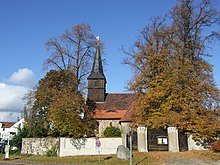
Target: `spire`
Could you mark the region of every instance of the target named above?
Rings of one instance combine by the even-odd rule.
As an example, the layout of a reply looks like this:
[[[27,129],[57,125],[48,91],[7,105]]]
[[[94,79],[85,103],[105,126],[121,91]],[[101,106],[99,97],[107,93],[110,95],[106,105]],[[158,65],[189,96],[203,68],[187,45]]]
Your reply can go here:
[[[94,59],[92,70],[89,76],[88,75],[88,79],[105,79],[105,75],[104,75],[102,63],[101,57],[100,44],[100,40],[98,35],[97,39],[97,43],[96,52]]]
[[[101,57],[100,44],[101,44],[99,38],[100,37],[97,37],[97,41],[96,52],[94,59],[92,70],[90,74],[87,79],[88,79],[88,100],[95,102],[103,102],[105,101],[106,91],[106,79],[103,70]]]

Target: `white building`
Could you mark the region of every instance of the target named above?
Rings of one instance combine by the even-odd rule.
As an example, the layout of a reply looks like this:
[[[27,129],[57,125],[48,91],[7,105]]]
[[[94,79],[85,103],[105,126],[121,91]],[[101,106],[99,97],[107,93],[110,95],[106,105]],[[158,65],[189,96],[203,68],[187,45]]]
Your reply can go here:
[[[17,134],[19,126],[20,127],[22,128],[23,126],[24,119],[22,119],[16,122],[0,122],[0,141],[5,140],[7,140],[9,135],[10,139],[14,136],[13,135]]]

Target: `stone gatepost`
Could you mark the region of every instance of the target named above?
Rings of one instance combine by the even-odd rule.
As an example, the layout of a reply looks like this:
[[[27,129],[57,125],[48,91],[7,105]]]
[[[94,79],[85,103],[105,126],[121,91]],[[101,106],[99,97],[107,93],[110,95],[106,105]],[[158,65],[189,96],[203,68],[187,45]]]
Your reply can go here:
[[[147,127],[145,126],[138,126],[137,131],[138,145],[138,151],[141,152],[148,152],[147,141]]]
[[[123,132],[122,133],[122,145],[126,147],[127,147],[127,139],[126,136],[127,138],[127,133]]]
[[[189,151],[193,150],[194,142],[193,138],[192,140],[192,135],[188,135],[188,140],[187,138],[188,142],[188,149]]]
[[[178,129],[175,127],[169,127],[167,128],[168,134],[168,138],[169,142],[168,145],[169,151],[174,152],[179,152],[179,146],[178,133]]]
[[[122,142],[122,146],[123,144],[126,148],[127,146],[127,135],[131,129],[131,123],[129,122],[121,122],[121,130]]]

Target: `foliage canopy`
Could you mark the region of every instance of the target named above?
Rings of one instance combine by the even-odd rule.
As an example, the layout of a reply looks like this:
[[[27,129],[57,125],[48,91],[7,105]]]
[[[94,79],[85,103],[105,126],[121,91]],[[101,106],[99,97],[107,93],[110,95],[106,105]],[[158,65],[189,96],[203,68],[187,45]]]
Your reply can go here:
[[[67,88],[64,88],[62,92],[56,91],[53,94],[53,98],[49,109],[48,118],[52,125],[55,129],[59,130],[61,136],[67,136],[77,138],[85,136],[89,136],[93,135],[93,121],[91,118],[91,114],[88,110],[86,103],[85,105],[85,100],[83,99],[81,94],[76,92],[73,92]]]
[[[35,137],[56,136],[61,136],[82,137],[85,133],[92,134],[90,130],[92,122],[90,118],[90,114],[87,109],[84,98],[83,98],[82,94],[77,91],[76,82],[74,75],[71,71],[65,70],[52,70],[47,73],[45,77],[40,80],[37,87],[35,92],[33,105],[29,114],[26,119],[28,127],[32,130],[32,136]],[[82,120],[79,116],[84,114],[84,118]]]
[[[214,82],[212,71],[212,66],[205,60],[208,55],[207,48],[212,40],[218,37],[220,33],[214,32],[210,34],[204,33],[204,29],[216,24],[219,22],[220,18],[218,11],[214,9],[210,0],[202,0],[200,4],[196,4],[193,0],[180,0],[178,5],[172,9],[168,17],[156,17],[152,19],[152,23],[144,28],[140,35],[139,40],[135,43],[133,51],[127,52],[128,58],[124,62],[134,68],[135,74],[129,85],[131,90],[136,91],[139,95],[139,100],[136,109],[137,123],[147,124],[151,128],[175,126],[181,131],[185,133],[192,133],[196,137],[211,137],[216,136],[216,132],[219,127],[219,120],[216,112],[219,107],[220,96],[217,88]],[[165,23],[169,21],[169,26]],[[166,18],[170,18],[168,21]]]

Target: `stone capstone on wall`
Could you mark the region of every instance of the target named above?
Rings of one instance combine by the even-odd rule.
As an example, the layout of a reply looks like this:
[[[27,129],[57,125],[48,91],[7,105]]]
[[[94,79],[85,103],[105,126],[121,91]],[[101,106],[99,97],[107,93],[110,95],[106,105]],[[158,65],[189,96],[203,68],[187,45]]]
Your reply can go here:
[[[45,155],[47,151],[51,149],[52,147],[56,147],[58,150],[59,144],[59,138],[23,138],[22,141],[22,145],[21,154],[26,154],[41,155]]]

